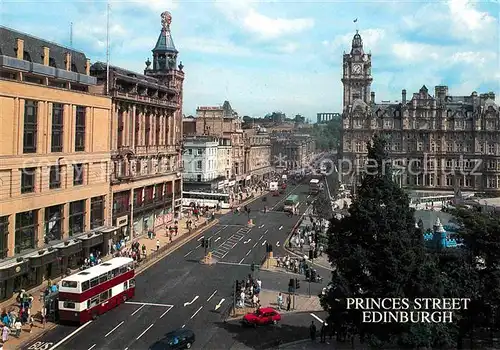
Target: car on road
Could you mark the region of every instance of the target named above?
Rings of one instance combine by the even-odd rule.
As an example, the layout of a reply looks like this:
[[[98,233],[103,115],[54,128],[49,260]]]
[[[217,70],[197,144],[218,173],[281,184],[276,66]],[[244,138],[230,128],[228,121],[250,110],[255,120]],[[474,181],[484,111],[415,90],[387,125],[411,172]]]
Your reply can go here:
[[[164,338],[158,341],[152,345],[149,349],[152,350],[157,350],[190,349],[195,341],[195,336],[193,331],[186,329],[181,329],[166,334]]]
[[[259,308],[254,313],[249,313],[244,316],[242,321],[244,325],[257,327],[258,326],[271,324],[275,324],[281,320],[281,316],[279,312],[273,308],[269,307]]]

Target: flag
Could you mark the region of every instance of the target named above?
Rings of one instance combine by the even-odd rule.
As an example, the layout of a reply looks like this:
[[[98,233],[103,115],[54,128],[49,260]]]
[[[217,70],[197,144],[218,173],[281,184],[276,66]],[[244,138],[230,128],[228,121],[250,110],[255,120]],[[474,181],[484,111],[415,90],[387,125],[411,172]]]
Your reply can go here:
[[[358,18],[357,18],[352,21],[355,23],[358,21]]]

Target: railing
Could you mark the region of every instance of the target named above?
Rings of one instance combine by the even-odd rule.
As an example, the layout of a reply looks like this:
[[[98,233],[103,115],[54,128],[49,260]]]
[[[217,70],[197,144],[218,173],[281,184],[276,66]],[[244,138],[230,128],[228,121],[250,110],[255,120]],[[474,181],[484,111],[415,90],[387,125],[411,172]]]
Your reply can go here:
[[[164,106],[172,108],[178,108],[178,103],[176,102],[168,101],[151,97],[138,95],[136,94],[132,94],[121,92],[115,91],[112,93],[114,97],[125,98],[127,99],[150,104],[154,104],[162,106]]]

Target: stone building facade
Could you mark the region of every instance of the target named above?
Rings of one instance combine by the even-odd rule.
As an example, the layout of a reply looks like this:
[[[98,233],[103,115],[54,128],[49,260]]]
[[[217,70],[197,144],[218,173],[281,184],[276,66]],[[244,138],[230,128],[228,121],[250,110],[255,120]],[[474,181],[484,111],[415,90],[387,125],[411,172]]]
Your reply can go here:
[[[212,107],[202,106],[197,108],[196,114],[196,118],[194,118],[195,130],[196,135],[200,135],[215,136],[221,139],[229,139],[232,147],[232,166],[231,175],[237,183],[246,181],[245,168],[244,137],[242,127],[242,122],[237,113],[232,108],[229,102],[225,101],[221,106]],[[189,118],[185,123],[193,123]]]
[[[292,131],[288,132],[273,133],[270,138],[271,142],[271,165],[280,171],[301,169],[308,166],[315,151],[315,140],[308,134],[298,134]]]
[[[90,62],[83,53],[0,26],[0,112],[1,118],[0,139],[0,300],[9,298],[14,291],[39,285],[44,280],[57,277],[68,267],[75,267],[95,248],[107,254],[107,246],[102,243],[114,233],[107,209],[110,205],[109,180],[110,169],[111,98],[88,93],[96,83],[96,78],[90,76]]]
[[[257,129],[249,129],[245,130],[245,172],[247,176],[251,176],[253,182],[267,179],[273,170],[271,163],[271,147],[270,136],[262,127]]]
[[[110,65],[108,77],[105,63],[99,62],[92,65],[91,74],[97,78],[98,86],[95,91],[112,96],[112,128],[111,145],[112,159],[111,184],[112,204],[109,208],[113,224],[120,228],[115,240],[126,236],[133,237],[173,220],[174,212],[181,210],[182,200],[181,158],[182,144],[182,100],[184,75],[182,63],[177,65],[178,52],[174,45],[170,30],[171,14],[166,12],[162,14],[162,28],[153,52],[153,62],[147,60],[144,74],[134,72]]]
[[[356,33],[353,38],[351,52],[343,55],[343,73],[342,82],[344,86],[342,148],[342,157],[353,165],[351,172],[344,177],[345,182],[351,183],[364,163],[367,153],[367,144],[376,132],[386,137],[389,154],[395,165],[402,171],[400,180],[402,185],[409,188],[423,190],[454,190],[500,192],[500,123],[499,108],[495,101],[494,93],[479,94],[473,91],[470,96],[454,96],[449,93],[447,86],[436,86],[433,96],[425,85],[408,99],[406,90],[402,90],[401,101],[375,103],[375,92],[371,92],[371,54],[365,54],[360,34]]]

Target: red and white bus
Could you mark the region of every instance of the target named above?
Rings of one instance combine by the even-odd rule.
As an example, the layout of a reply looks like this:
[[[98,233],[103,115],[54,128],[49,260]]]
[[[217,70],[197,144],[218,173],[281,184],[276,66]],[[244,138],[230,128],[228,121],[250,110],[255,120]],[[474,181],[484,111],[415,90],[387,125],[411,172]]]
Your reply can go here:
[[[123,257],[117,257],[62,279],[59,283],[59,300],[58,305],[60,321],[67,322],[76,322],[83,324],[90,320],[95,318],[131,298],[134,296],[135,288],[135,284],[134,259]]]

